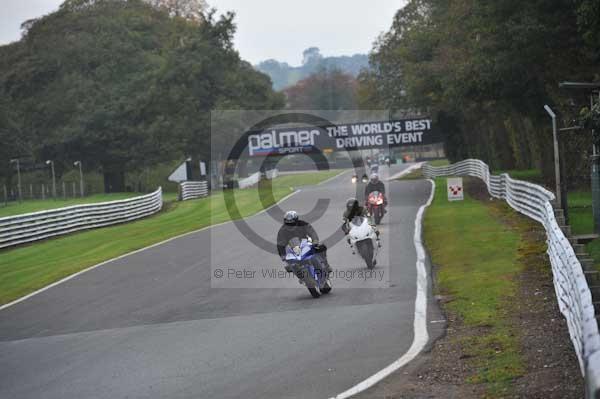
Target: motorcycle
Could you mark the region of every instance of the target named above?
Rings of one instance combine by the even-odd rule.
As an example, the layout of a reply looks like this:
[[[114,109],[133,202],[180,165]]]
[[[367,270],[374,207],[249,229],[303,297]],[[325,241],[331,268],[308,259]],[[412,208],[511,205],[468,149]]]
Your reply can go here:
[[[323,261],[313,245],[312,240],[305,238],[292,238],[286,247],[286,253],[285,260],[290,269],[299,279],[300,283],[305,285],[313,298],[318,298],[322,294],[328,294],[333,288],[326,269],[326,265],[323,265]]]
[[[377,191],[373,191],[368,195],[367,202],[367,208],[369,213],[373,218],[376,225],[379,225],[385,213],[384,204],[384,194]]]
[[[354,254],[356,255],[355,248],[364,260],[368,269],[373,269],[376,265],[376,258],[378,250],[381,245],[373,227],[371,225],[367,217],[359,216],[355,216],[349,223],[348,242]]]

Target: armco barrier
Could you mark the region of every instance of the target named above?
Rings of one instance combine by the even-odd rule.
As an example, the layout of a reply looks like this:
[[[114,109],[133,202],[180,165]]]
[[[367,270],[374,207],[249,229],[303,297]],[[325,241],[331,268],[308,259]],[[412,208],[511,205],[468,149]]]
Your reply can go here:
[[[277,169],[270,169],[265,172],[265,175],[266,179],[272,180],[278,177],[279,175],[279,170]]]
[[[208,196],[209,191],[208,188],[208,181],[188,181],[180,183],[180,199],[183,201],[200,198]]]
[[[145,217],[158,212],[162,207],[162,189],[158,188],[155,192],[145,195],[128,199],[99,203],[78,205],[14,216],[0,218],[0,248],[8,247],[66,234],[82,230],[95,228],[129,221]]]
[[[261,172],[257,172],[244,179],[239,179],[238,182],[238,186],[240,189],[244,189],[252,186],[258,184],[261,178]]]
[[[544,226],[547,236],[547,252],[551,261],[555,290],[560,310],[566,319],[570,335],[581,369],[586,381],[586,396],[590,398],[600,398],[600,337],[590,290],[581,265],[576,256],[573,248],[556,221],[553,208],[550,202],[554,199],[554,195],[543,187],[531,183],[513,179],[507,173],[498,176],[490,175],[489,168],[485,163],[479,160],[469,159],[449,166],[433,167],[427,164],[423,166],[424,175],[428,177],[451,176],[458,176],[462,175],[478,177],[485,182],[491,196],[505,200],[515,210],[539,222]]]

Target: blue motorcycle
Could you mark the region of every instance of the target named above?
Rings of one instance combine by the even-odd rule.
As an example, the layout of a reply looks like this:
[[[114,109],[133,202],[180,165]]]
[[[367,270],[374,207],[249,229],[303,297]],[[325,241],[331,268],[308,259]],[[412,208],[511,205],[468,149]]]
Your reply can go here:
[[[311,240],[306,238],[292,238],[286,247],[286,255],[285,259],[290,269],[298,277],[300,282],[306,286],[313,298],[318,298],[322,294],[327,294],[332,290],[332,285],[329,279],[326,260],[315,248]]]

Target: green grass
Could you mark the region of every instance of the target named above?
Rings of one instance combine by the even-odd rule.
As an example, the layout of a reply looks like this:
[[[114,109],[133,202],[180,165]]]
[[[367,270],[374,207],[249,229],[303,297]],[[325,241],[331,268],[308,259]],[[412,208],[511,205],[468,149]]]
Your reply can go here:
[[[451,301],[446,304],[448,310],[455,314],[476,333],[464,339],[463,345],[477,370],[470,380],[474,383],[486,383],[490,393],[508,389],[514,378],[523,374],[524,368],[520,353],[518,341],[506,315],[516,291],[515,277],[523,269],[519,262],[520,234],[498,221],[498,216],[491,207],[466,195],[463,202],[448,202],[446,198],[446,180],[439,177],[436,181],[436,195],[433,203],[427,212],[424,223],[424,236],[433,262],[437,267],[437,278],[440,294],[451,296]]]
[[[208,225],[223,222],[231,219],[226,209],[223,192],[219,192],[208,198],[183,202],[168,202],[159,214],[136,222],[78,233],[0,252],[0,304],[9,302],[67,276],[93,265],[181,234],[199,229]],[[330,171],[307,174],[283,176],[273,181],[272,186],[273,199],[269,205],[291,193],[294,188],[304,185],[315,184],[339,173],[339,171]],[[240,217],[249,216],[263,209],[260,199],[268,190],[267,186],[259,189],[234,190],[236,202],[240,211]]]
[[[590,191],[572,191],[568,193],[567,203],[568,201],[569,224],[571,225],[573,234],[579,235],[580,234],[589,234],[593,233],[592,195]]]
[[[497,175],[505,173],[509,174],[511,178],[521,180],[533,182],[538,183],[544,181],[540,170],[536,169],[527,169],[525,170],[495,170],[491,173]]]
[[[446,159],[437,159],[439,160],[428,161],[428,163],[432,166],[436,167],[449,165],[450,164],[448,160]]]
[[[51,199],[43,200],[26,200],[21,203],[17,202],[9,202],[7,206],[0,205],[0,217],[10,216],[27,213],[53,209],[75,205],[89,203],[93,203],[125,199],[144,194],[134,193],[114,193],[112,194],[99,194],[81,198],[59,199],[55,200]]]
[[[594,226],[592,204],[592,195],[590,191],[574,191],[568,193],[569,223],[571,226],[573,234],[578,235],[590,234],[594,232]],[[600,270],[600,239],[596,239],[586,244],[586,249],[591,258],[593,259],[596,265],[596,269]]]

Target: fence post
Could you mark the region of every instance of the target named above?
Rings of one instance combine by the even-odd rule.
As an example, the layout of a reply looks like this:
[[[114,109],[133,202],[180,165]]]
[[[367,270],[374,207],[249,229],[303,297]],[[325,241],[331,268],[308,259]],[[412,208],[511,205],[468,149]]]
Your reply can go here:
[[[66,199],[66,186],[64,180],[62,183],[62,187],[63,199],[67,200]]]
[[[42,200],[45,200],[45,187],[43,183],[41,186]]]
[[[74,182],[72,182],[72,188],[73,198],[77,197],[76,196],[76,183]]]
[[[30,190],[29,189],[30,193],[30,199],[33,199],[33,184],[30,184],[29,186]]]
[[[4,201],[4,206],[7,206],[7,190],[6,185],[3,185]]]

